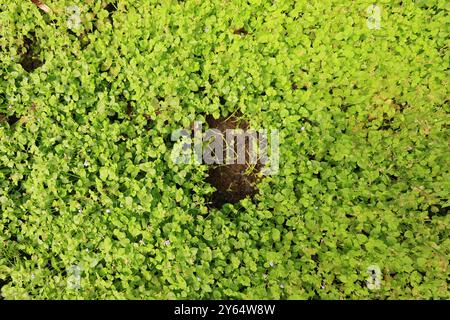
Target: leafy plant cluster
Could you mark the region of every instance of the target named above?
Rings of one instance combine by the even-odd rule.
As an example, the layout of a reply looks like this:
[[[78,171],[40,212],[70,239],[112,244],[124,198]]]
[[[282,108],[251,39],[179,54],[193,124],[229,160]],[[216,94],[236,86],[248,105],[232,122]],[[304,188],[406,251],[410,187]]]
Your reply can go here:
[[[412,299],[448,298],[449,223],[448,74],[449,2],[444,0],[377,0],[381,10],[381,30],[366,28],[368,0],[343,1],[189,0],[136,1],[45,0],[52,12],[40,11],[31,1],[0,0],[0,297],[7,299],[195,299]],[[217,209],[207,206],[213,188],[205,182],[208,166],[171,163],[171,132],[211,115],[216,118],[238,112],[254,127],[280,130],[280,173],[261,180],[256,197]],[[366,286],[369,266],[379,266],[382,278],[380,288],[372,291]],[[80,7],[80,26],[69,24],[68,6]],[[79,269],[79,287],[67,285],[74,265]]]

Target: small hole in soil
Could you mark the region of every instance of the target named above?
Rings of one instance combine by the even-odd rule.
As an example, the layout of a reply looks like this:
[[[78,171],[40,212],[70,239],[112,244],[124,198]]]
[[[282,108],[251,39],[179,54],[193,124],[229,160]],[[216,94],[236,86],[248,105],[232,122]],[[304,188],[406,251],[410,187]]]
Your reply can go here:
[[[133,117],[134,109],[130,101],[128,101],[127,104],[126,109],[126,113],[129,118],[132,118]]]
[[[1,294],[1,290],[3,286],[5,286],[10,282],[12,281],[11,277],[8,276],[6,279],[2,280],[0,278],[0,300],[4,300],[4,298]]]
[[[0,123],[2,122],[6,122],[11,126],[15,124],[20,118],[13,114],[9,116],[5,115],[7,114],[0,113]]]
[[[110,2],[112,3],[108,3],[105,7],[105,11],[106,10],[110,13],[112,13],[117,10],[117,3],[115,2]]]
[[[117,9],[117,3],[115,2],[111,2],[113,3],[108,3],[105,8],[105,10],[109,12],[108,18],[112,26],[114,25],[113,17],[112,17],[115,12]]]
[[[247,35],[250,33],[244,28],[240,28],[233,30],[234,35],[235,34],[242,35]]]
[[[39,60],[37,56],[38,55],[35,51],[35,46],[36,40],[35,35],[36,34],[32,33],[28,36],[24,36],[23,41],[23,47],[26,51],[21,55],[20,59],[20,63],[25,71],[29,72],[33,72],[36,69],[40,67],[44,64],[43,61]]]
[[[208,176],[206,181],[213,186],[216,190],[212,195],[210,201],[210,207],[217,208],[221,208],[224,204],[229,203],[234,204],[247,197],[252,198],[258,191],[256,185],[259,179],[259,173],[262,167],[261,162],[250,163],[249,156],[250,146],[247,138],[244,149],[246,155],[245,160],[245,164],[236,163],[236,158],[233,164],[213,164],[208,171]],[[226,117],[222,117],[215,119],[211,116],[207,116],[206,119],[210,129],[218,129],[225,140],[225,134],[227,129],[236,129],[249,130],[248,123],[241,119],[234,116]],[[227,145],[224,142],[224,153],[223,158],[226,158]],[[234,149],[237,153],[236,143]]]

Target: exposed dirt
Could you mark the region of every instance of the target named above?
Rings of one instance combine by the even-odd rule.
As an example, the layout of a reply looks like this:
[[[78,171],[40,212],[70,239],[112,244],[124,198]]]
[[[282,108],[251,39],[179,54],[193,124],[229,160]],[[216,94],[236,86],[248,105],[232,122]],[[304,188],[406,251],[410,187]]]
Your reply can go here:
[[[0,123],[8,123],[9,125],[10,126],[14,128],[16,125],[20,125],[25,124],[32,118],[34,113],[36,109],[36,107],[35,103],[32,103],[31,106],[26,114],[26,115],[20,117],[20,118],[14,113],[8,116],[8,115],[4,113],[0,113]]]
[[[11,126],[12,126],[20,120],[15,114],[13,114],[9,116],[3,113],[0,113],[0,123],[7,123]]]
[[[29,36],[24,36],[23,41],[24,42],[23,47],[25,52],[21,55],[20,59],[20,63],[24,69],[28,72],[32,72],[44,64],[43,61],[39,60],[37,56],[38,56],[35,45],[36,39],[34,34],[33,33],[28,37]]]
[[[243,35],[248,35],[249,33],[248,31],[243,28],[237,28],[239,29],[235,29],[233,32],[234,34]]]
[[[0,300],[4,300],[4,298],[1,293],[1,291],[2,287],[8,284],[8,281],[4,280],[1,280],[0,278]]]
[[[111,2],[106,5],[104,5],[104,9],[108,11],[110,14],[114,13],[117,9],[117,1],[113,2]]]
[[[206,181],[216,188],[216,190],[210,199],[211,207],[218,208],[222,207],[226,203],[236,203],[247,197],[252,197],[258,192],[256,185],[259,179],[258,174],[262,167],[260,161],[253,165],[249,163],[249,158],[248,154],[249,148],[249,144],[247,141],[245,145],[246,159],[246,164],[233,164],[211,165],[208,173],[209,175]],[[227,129],[235,129],[239,128],[244,130],[248,129],[248,123],[234,116],[226,118],[222,117],[216,120],[211,116],[207,116],[206,120],[210,128],[218,129],[224,136]],[[224,158],[225,160],[226,147],[224,147]]]

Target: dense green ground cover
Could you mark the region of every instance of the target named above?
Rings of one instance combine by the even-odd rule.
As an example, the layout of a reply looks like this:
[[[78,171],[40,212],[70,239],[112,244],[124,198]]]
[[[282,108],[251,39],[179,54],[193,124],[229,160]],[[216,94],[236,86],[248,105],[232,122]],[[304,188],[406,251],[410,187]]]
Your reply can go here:
[[[31,298],[239,298],[275,299],[448,298],[449,223],[448,74],[449,3],[445,0],[379,0],[381,29],[367,28],[367,8],[374,3],[363,0],[286,1],[242,0],[133,1],[55,0],[44,1],[53,11],[47,15],[30,1],[0,0],[0,293],[4,299]],[[256,197],[217,209],[206,206],[213,189],[206,181],[207,165],[175,164],[169,161],[172,148],[170,133],[208,115],[225,116],[238,110],[253,127],[280,130],[280,173],[261,180]],[[379,290],[370,290],[366,284],[369,266],[379,266],[382,277]]]

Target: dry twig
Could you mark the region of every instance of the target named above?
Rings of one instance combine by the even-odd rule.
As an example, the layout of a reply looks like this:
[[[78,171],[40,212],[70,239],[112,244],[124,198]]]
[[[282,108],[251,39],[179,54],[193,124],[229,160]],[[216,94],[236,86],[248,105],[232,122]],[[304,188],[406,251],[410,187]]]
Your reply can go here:
[[[48,13],[52,10],[50,8],[41,1],[39,0],[31,0],[35,5],[46,13]]]

